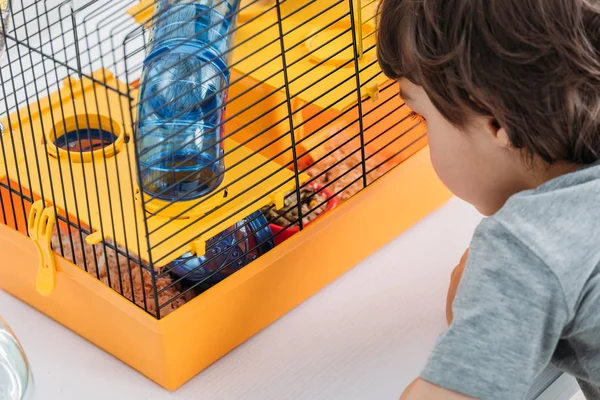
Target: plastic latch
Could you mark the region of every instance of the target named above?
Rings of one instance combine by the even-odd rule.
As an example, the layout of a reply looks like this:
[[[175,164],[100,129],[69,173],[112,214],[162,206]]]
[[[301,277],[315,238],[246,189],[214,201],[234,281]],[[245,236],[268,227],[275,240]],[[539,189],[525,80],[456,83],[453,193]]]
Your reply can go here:
[[[103,239],[103,237],[100,231],[96,231],[88,235],[85,239],[86,243],[90,245],[95,245],[100,243]]]
[[[206,241],[201,236],[200,238],[194,241],[190,244],[191,250],[191,252],[195,255],[199,257],[205,254],[206,252]]]
[[[139,3],[126,10],[127,13],[134,18],[134,19],[139,25],[143,24],[146,29],[150,29],[152,26],[152,16],[154,12],[154,3],[150,0],[141,0]]]
[[[53,292],[56,286],[56,267],[54,254],[51,248],[52,231],[55,223],[55,215],[52,207],[48,207],[40,200],[34,202],[28,216],[28,227],[29,235],[35,244],[39,254],[39,264],[36,279],[36,289],[41,296],[48,296]]]
[[[374,83],[374,84],[367,85],[365,88],[367,95],[376,103],[379,99],[379,93],[380,93],[378,84]]]
[[[285,193],[282,191],[276,191],[278,192],[273,192],[270,197],[271,202],[275,205],[276,210],[281,210],[285,205]]]

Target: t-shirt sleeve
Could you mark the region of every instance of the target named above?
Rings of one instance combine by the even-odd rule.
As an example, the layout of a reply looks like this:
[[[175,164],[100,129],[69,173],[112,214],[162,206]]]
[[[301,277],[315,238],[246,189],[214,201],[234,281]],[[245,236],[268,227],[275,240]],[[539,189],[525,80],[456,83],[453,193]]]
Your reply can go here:
[[[567,309],[560,283],[549,268],[517,239],[493,219],[486,219],[480,224],[473,238],[466,267],[453,304],[454,319],[449,329],[439,338],[421,375],[422,379],[437,385],[478,399],[491,400],[524,399],[533,382],[549,363],[568,318]]]

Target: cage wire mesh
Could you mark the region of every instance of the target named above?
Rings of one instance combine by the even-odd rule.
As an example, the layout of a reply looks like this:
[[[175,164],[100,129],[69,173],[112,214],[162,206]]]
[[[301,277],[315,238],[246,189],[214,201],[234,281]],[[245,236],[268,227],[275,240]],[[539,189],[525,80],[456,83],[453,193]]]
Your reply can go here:
[[[387,80],[377,66],[375,45],[377,1],[367,0],[260,0],[24,1],[11,1],[1,11],[4,54],[0,69],[2,134],[0,138],[1,222],[28,235],[27,217],[35,201],[51,208],[56,219],[51,246],[58,253],[158,319],[163,317],[258,258],[365,188],[426,144],[425,131],[398,96],[397,84]]]

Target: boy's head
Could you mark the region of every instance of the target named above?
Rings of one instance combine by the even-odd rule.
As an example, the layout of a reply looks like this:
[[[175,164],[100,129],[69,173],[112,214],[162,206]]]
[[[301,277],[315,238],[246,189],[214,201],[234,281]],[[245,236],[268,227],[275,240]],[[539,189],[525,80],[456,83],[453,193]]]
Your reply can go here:
[[[546,180],[574,169],[600,160],[600,0],[381,0],[378,38],[378,55],[383,71],[389,76],[400,80],[402,94],[409,107],[427,120],[432,161],[441,179],[458,196],[472,203],[486,215],[498,210],[511,195],[522,190],[535,187]]]

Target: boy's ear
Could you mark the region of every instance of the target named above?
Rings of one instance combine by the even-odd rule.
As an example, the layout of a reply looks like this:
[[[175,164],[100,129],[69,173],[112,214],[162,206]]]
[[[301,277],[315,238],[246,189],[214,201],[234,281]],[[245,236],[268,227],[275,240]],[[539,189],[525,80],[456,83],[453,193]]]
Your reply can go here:
[[[498,121],[492,118],[488,122],[488,129],[492,135],[494,140],[498,146],[505,148],[511,148],[512,144],[509,136],[506,130],[500,125]]]

